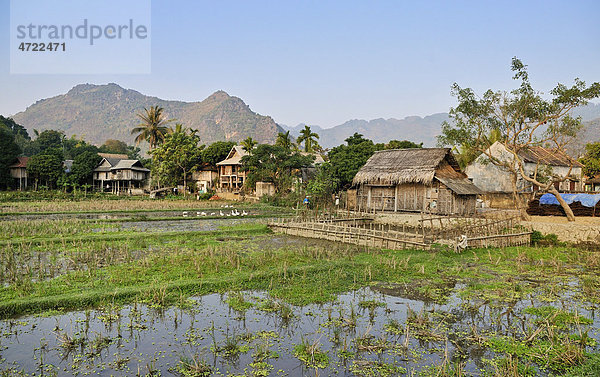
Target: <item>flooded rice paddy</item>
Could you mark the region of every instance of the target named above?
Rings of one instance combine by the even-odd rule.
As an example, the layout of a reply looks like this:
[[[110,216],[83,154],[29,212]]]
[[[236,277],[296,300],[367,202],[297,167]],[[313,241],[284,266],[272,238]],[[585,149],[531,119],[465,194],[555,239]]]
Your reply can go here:
[[[188,366],[201,368],[208,373],[196,375],[337,375],[341,376],[408,375],[418,372],[427,373],[429,365],[458,365],[469,375],[483,375],[484,370],[492,370],[496,355],[485,339],[489,337],[520,337],[527,328],[535,323],[535,313],[554,309],[561,313],[575,313],[585,319],[580,322],[578,331],[586,332],[596,342],[599,338],[600,320],[593,309],[573,305],[567,298],[551,305],[531,299],[521,300],[507,309],[460,298],[461,287],[457,287],[445,304],[429,303],[400,294],[406,290],[388,287],[363,289],[339,295],[336,300],[328,304],[293,306],[272,298],[262,292],[236,292],[222,295],[214,294],[186,299],[180,306],[166,309],[140,304],[122,307],[108,306],[98,310],[79,311],[63,314],[49,313],[44,316],[29,316],[0,322],[2,367],[41,375],[185,375]],[[539,375],[547,375],[546,371],[536,368]]]
[[[37,315],[18,315],[0,320],[0,375],[99,376],[161,375],[166,376],[486,376],[494,377],[562,375],[597,352],[600,339],[600,285],[597,274],[600,258],[592,252],[570,254],[567,250],[529,248],[474,252],[470,255],[414,252],[384,252],[272,234],[261,225],[266,219],[233,217],[173,219],[173,213],[159,212],[147,219],[130,213],[120,218],[3,219],[6,228],[0,260],[3,297],[18,301],[46,288],[40,284],[50,283],[47,292],[91,286],[99,279],[95,289],[113,289],[138,283],[119,272],[137,269],[140,292],[124,303],[110,299],[110,291],[99,304],[83,305],[72,310],[33,310]],[[219,293],[188,296],[182,289],[191,279],[212,281]],[[318,297],[319,304],[294,305],[281,298],[285,293]],[[254,274],[267,276],[259,290],[242,288],[252,281]],[[174,288],[178,300],[165,302],[167,285],[184,282]],[[303,290],[319,290],[328,285],[335,294],[319,296]],[[234,280],[239,274],[238,284],[217,284],[219,278]],[[129,265],[111,275],[105,269]],[[342,290],[342,286],[364,287]]]

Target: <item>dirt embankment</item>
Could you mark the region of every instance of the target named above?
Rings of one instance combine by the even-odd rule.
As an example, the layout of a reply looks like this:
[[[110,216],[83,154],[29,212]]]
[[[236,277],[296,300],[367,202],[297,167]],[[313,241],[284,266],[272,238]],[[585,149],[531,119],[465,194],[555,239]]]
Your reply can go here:
[[[523,221],[523,225],[530,226],[535,230],[539,231],[544,234],[552,233],[557,235],[560,241],[572,243],[600,243],[600,217],[577,217],[575,222],[569,222],[565,217],[543,216],[530,216],[530,221]]]

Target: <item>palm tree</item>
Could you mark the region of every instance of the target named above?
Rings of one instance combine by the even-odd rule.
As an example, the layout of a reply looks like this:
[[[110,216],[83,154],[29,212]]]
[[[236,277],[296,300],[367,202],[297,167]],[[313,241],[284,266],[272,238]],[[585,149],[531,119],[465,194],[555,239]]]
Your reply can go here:
[[[276,140],[275,145],[283,147],[288,150],[292,150],[295,146],[295,144],[292,140],[289,129],[288,131],[284,133],[282,132],[278,133]]]
[[[318,144],[317,139],[319,139],[319,134],[312,132],[310,127],[305,125],[304,128],[300,131],[300,135],[297,139],[298,144],[304,143],[304,152],[313,153],[316,151],[314,150],[321,148]]]
[[[137,116],[143,121],[131,130],[131,134],[137,134],[135,139],[136,145],[143,141],[147,141],[150,145],[150,149],[152,149],[163,142],[167,134],[172,132],[172,129],[166,125],[174,119],[165,120],[163,114],[162,115],[163,108],[156,106],[152,106],[148,109],[144,108],[144,113],[138,113]]]
[[[241,144],[243,148],[246,152],[250,153],[256,144],[259,144],[253,138],[249,136],[241,142]]]
[[[180,123],[176,123],[175,126],[175,128],[171,129],[171,132],[169,133],[182,133],[192,135],[194,135],[199,131],[188,127],[182,126],[184,125]]]

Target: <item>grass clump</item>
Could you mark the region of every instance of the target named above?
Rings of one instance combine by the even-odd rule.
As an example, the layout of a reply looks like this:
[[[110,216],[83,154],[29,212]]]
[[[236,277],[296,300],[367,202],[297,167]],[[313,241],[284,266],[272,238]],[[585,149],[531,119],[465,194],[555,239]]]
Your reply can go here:
[[[207,377],[211,376],[212,372],[212,367],[203,359],[199,355],[195,355],[190,358],[182,358],[179,363],[177,367],[177,371],[183,376],[188,377]]]
[[[320,349],[321,346],[318,340],[316,340],[312,343],[302,338],[301,343],[294,346],[294,356],[305,363],[308,367],[315,368],[324,368],[328,367],[330,361],[328,353]]]

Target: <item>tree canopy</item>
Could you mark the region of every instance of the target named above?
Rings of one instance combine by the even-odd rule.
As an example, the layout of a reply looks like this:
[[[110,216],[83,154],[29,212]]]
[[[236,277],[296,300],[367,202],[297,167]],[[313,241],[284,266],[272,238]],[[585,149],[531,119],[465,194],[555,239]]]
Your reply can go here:
[[[297,172],[303,167],[310,166],[314,160],[314,156],[309,155],[305,156],[295,151],[292,151],[282,146],[264,144],[260,144],[253,150],[253,154],[242,157],[242,169],[248,172],[245,184],[249,187],[253,188],[256,182],[269,182],[273,183],[277,192],[283,192],[290,189]]]
[[[0,187],[8,187],[11,182],[10,171],[9,166],[14,162],[21,152],[20,148],[15,141],[15,136],[12,130],[7,126],[0,123]]]
[[[166,120],[163,114],[164,109],[158,106],[151,106],[149,109],[144,108],[144,112],[137,114],[141,121],[137,126],[132,129],[131,134],[136,136],[135,141],[138,146],[143,141],[148,141],[151,150],[165,141],[166,135],[173,131],[168,127],[168,123],[172,122],[173,119]]]
[[[200,164],[202,151],[203,146],[199,148],[200,137],[193,131],[189,132],[184,127],[165,136],[165,142],[150,152],[152,156],[152,170],[159,179],[161,183],[169,185],[176,185],[182,182],[185,188],[190,174],[195,167]]]
[[[600,176],[600,142],[596,142],[594,143],[590,143],[586,145],[586,151],[584,156],[579,160],[584,166],[583,170],[584,174],[590,177]]]
[[[422,142],[418,144],[411,141],[405,140],[400,141],[396,140],[391,140],[383,147],[387,150],[392,149],[401,149],[416,148],[420,148],[424,147]]]
[[[383,149],[383,145],[375,145],[372,140],[366,139],[360,133],[356,133],[345,140],[348,145],[342,145],[332,148],[328,155],[331,166],[331,172],[339,184],[341,188],[349,188],[354,177],[359,170],[373,154],[376,150]]]
[[[57,148],[48,148],[42,153],[33,156],[28,160],[27,170],[28,174],[35,180],[36,184],[42,183],[49,188],[55,188],[58,180],[64,174],[63,157],[64,157],[61,149]]]
[[[202,150],[201,157],[203,162],[215,167],[217,163],[224,160],[227,156],[235,144],[235,142],[227,141],[218,141],[211,144]]]
[[[241,144],[244,151],[251,153],[253,149],[257,144],[257,140],[256,142],[252,137],[248,137],[242,141]]]
[[[94,170],[98,165],[102,159],[96,152],[92,151],[84,151],[76,156],[74,159],[70,174],[71,181],[80,185],[87,184],[91,180]]]
[[[300,135],[297,139],[298,144],[304,144],[304,152],[313,153],[319,151],[321,148],[317,141],[319,139],[319,135],[312,131],[310,127],[305,125],[303,129],[300,131]]]
[[[280,132],[277,136],[276,140],[275,145],[283,147],[290,150],[297,148],[295,144],[292,140],[292,138],[289,130],[284,133]]]
[[[575,220],[571,210],[561,198],[553,184],[567,179],[570,173],[560,176],[555,175],[546,182],[541,182],[536,173],[532,176],[525,171],[522,160],[518,156],[519,152],[532,146],[543,146],[564,153],[565,147],[576,135],[582,126],[581,119],[572,117],[571,112],[574,108],[586,104],[589,100],[600,96],[600,83],[594,83],[588,87],[583,81],[576,79],[570,88],[560,83],[550,92],[551,98],[547,100],[531,86],[526,65],[517,58],[512,58],[511,69],[514,75],[513,79],[520,84],[517,88],[509,92],[488,90],[479,98],[471,88],[464,88],[455,83],[452,87],[452,94],[458,99],[458,105],[450,110],[451,122],[445,122],[442,127],[442,133],[438,138],[439,144],[453,146],[483,154],[488,161],[511,172],[515,182],[517,176],[541,189],[554,194],[570,220]],[[488,148],[496,141],[501,141],[513,158],[509,159],[499,159],[490,153]],[[516,185],[513,184],[514,191],[516,200]]]

